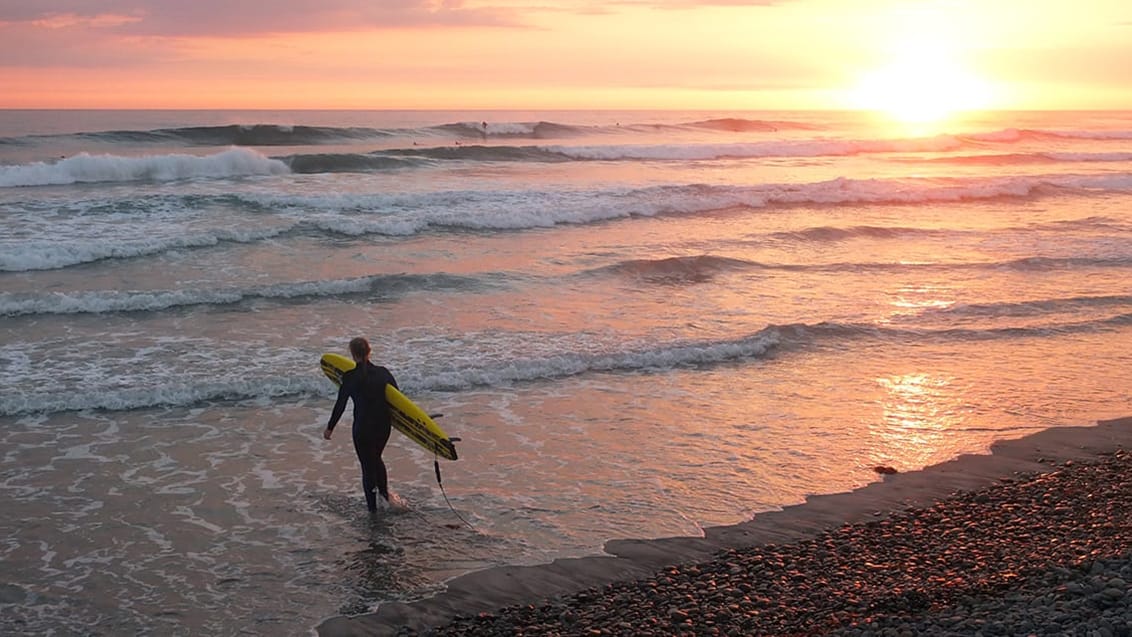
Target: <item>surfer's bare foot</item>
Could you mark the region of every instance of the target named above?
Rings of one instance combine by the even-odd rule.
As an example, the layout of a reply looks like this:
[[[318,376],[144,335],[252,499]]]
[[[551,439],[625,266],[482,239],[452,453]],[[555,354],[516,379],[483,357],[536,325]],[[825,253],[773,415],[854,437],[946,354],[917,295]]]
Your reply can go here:
[[[390,511],[399,512],[409,511],[408,505],[397,495],[391,493],[385,500],[385,505]]]

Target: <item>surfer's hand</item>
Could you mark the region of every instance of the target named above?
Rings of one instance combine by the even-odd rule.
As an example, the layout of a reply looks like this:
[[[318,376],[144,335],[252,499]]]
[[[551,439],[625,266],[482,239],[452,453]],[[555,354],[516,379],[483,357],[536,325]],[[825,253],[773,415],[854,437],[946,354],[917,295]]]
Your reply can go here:
[[[323,433],[323,438],[327,440],[330,440],[332,435],[332,431],[330,428],[326,428]]]

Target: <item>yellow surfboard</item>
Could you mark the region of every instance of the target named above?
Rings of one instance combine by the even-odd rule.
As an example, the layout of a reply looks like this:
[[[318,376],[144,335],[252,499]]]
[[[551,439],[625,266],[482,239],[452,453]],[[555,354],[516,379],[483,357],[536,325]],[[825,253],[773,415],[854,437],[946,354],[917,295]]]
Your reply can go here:
[[[392,385],[386,385],[386,398],[391,408],[392,426],[430,452],[450,460],[457,460],[457,454],[452,440],[434,421],[428,414]],[[352,359],[337,354],[327,353],[322,356],[320,361],[322,372],[337,386],[341,384],[342,375],[357,366]]]

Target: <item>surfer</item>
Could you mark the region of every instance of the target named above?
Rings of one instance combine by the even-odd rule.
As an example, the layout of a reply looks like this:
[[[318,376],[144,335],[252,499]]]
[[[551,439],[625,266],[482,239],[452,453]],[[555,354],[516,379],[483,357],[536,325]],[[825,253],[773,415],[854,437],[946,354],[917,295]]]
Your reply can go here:
[[[387,368],[370,363],[371,348],[366,338],[358,337],[349,341],[349,350],[357,366],[343,374],[336,402],[323,435],[326,440],[331,439],[333,430],[344,412],[347,399],[353,400],[353,442],[362,471],[362,483],[369,511],[374,512],[378,509],[377,495],[382,496],[384,508],[388,508],[390,501],[386,467],[381,457],[391,434],[391,419],[389,406],[385,397],[386,384],[397,388],[397,383]]]

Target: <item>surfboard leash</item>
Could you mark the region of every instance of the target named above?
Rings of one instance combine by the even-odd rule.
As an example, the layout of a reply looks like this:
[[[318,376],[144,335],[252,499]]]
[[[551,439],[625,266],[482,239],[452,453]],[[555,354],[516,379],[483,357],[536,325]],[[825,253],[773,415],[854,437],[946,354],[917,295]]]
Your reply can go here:
[[[478,534],[480,532],[456,510],[450,501],[447,495],[442,482],[439,460],[438,446],[434,444],[434,469],[438,485],[446,502],[450,509],[469,529]],[[460,438],[449,438],[453,442],[458,442]]]
[[[456,510],[450,501],[443,486],[439,462],[439,442],[433,442],[434,458],[434,469],[437,482],[444,498],[451,511],[470,529],[477,534],[480,532]],[[444,414],[430,414],[430,418],[440,418]],[[459,442],[461,438],[449,438],[449,442]]]

